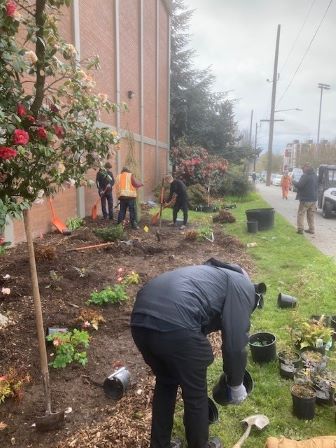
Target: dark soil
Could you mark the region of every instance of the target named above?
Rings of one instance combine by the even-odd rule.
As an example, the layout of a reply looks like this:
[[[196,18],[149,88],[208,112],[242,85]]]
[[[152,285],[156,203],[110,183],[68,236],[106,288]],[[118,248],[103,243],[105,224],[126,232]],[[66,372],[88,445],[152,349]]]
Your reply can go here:
[[[2,287],[11,288],[11,295],[0,295],[0,312],[10,318],[11,323],[7,328],[0,330],[0,377],[13,367],[30,375],[31,381],[25,388],[21,400],[7,399],[0,407],[0,447],[39,448],[93,447],[140,448],[147,446],[150,423],[150,404],[153,379],[133,343],[129,329],[129,318],[135,294],[144,282],[165,271],[187,265],[201,263],[211,257],[240,264],[252,274],[252,264],[240,242],[235,238],[224,234],[222,225],[214,224],[215,243],[185,240],[185,233],[164,223],[159,233],[152,227],[147,234],[143,229],[146,223],[150,228],[150,217],[144,216],[139,230],[128,230],[128,240],[115,242],[106,247],[80,251],[74,249],[102,242],[93,233],[92,229],[109,225],[102,221],[86,221],[85,227],[68,236],[54,233],[36,241],[37,265],[45,327],[80,328],[79,316],[92,291],[113,285],[119,275],[116,270],[121,267],[127,272],[135,271],[140,274],[141,284],[130,286],[128,290],[130,300],[121,306],[107,306],[100,310],[105,320],[97,330],[89,330],[92,337],[88,353],[89,362],[86,367],[74,365],[58,370],[50,368],[53,410],[72,409],[62,430],[39,434],[33,425],[37,417],[44,415],[45,406],[40,371],[33,303],[26,244],[21,244],[0,259],[0,292]],[[120,365],[125,365],[131,373],[132,381],[131,389],[123,399],[116,403],[105,397],[102,388],[94,384],[99,384]],[[214,337],[215,352],[220,345],[220,338]],[[52,354],[52,347],[48,346],[48,355]],[[1,430],[1,422],[8,426]],[[11,275],[9,279],[2,278],[7,274]]]

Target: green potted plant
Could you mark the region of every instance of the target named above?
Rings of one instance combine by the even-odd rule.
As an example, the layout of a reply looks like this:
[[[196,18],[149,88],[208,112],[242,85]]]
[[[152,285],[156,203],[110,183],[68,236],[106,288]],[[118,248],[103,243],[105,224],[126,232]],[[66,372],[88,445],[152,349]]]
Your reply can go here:
[[[324,354],[332,345],[332,341],[333,329],[325,326],[323,320],[310,320],[308,321],[304,321],[299,323],[294,329],[292,333],[293,339],[295,345],[299,350],[303,350],[310,349],[319,351]]]

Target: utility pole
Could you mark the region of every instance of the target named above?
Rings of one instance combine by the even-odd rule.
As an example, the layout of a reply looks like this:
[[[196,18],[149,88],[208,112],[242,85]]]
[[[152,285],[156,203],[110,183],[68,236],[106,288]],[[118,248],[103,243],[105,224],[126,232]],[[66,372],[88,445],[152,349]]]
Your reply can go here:
[[[271,186],[272,157],[273,136],[274,130],[274,116],[276,96],[276,92],[278,77],[278,58],[279,54],[280,32],[281,27],[282,26],[278,25],[277,30],[276,47],[275,52],[274,67],[272,85],[272,93],[271,108],[269,130],[268,155],[268,166],[267,171],[266,186]]]
[[[249,144],[251,148],[252,146],[252,131],[253,119],[254,111],[252,108],[251,113],[250,122],[249,139]]]
[[[253,170],[255,173],[256,169],[256,165],[257,151],[257,144],[258,128],[258,122],[256,122],[255,125],[255,133],[254,150],[254,165]]]
[[[331,85],[320,83],[319,82],[318,87],[321,90],[320,97],[319,113],[318,122],[317,141],[317,151],[320,140],[320,130],[321,116],[322,104],[323,90],[329,90]]]

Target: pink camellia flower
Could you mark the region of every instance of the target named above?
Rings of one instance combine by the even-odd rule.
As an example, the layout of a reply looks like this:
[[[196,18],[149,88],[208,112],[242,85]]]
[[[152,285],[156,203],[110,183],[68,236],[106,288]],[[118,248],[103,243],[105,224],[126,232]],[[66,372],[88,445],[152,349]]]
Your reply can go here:
[[[19,145],[24,145],[28,143],[29,141],[29,133],[21,129],[16,129],[13,134],[13,140],[14,144]]]
[[[25,116],[27,113],[27,111],[24,105],[23,104],[19,104],[17,107],[17,114],[21,117]]]
[[[6,4],[6,12],[7,16],[12,17],[14,17],[16,10],[17,7],[15,2],[12,0],[8,0]]]
[[[121,267],[119,268],[118,268],[117,272],[120,273],[124,272],[123,271],[123,268]]]
[[[89,321],[85,321],[82,325],[82,328],[87,328],[91,326],[90,322]]]
[[[39,127],[37,130],[37,134],[40,139],[42,140],[46,140],[47,138],[47,132],[45,128],[43,127]]]
[[[63,127],[58,125],[54,125],[54,129],[55,133],[58,138],[63,138],[65,134],[64,128]]]
[[[0,147],[0,159],[8,160],[15,157],[17,155],[17,151],[14,149],[9,147],[1,146]]]
[[[117,280],[118,283],[121,283],[123,281],[123,277],[118,277]]]

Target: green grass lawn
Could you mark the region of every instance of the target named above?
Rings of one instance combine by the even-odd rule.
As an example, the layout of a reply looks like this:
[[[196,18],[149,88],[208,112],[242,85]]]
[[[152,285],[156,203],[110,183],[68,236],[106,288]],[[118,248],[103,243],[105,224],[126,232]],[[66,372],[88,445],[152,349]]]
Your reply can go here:
[[[255,262],[256,274],[253,279],[255,282],[264,281],[267,285],[264,309],[255,311],[251,323],[251,334],[257,331],[264,330],[276,334],[278,351],[291,343],[290,330],[297,318],[308,318],[313,314],[321,314],[336,315],[336,265],[329,257],[322,255],[304,236],[296,234],[296,229],[278,214],[275,215],[275,224],[273,229],[255,234],[247,234],[245,210],[269,206],[255,194],[250,196],[249,202],[237,202],[237,208],[231,210],[237,221],[233,224],[224,224],[223,232],[235,235],[244,243],[253,242],[257,243],[256,247],[246,248]],[[277,361],[262,366],[254,364],[249,353],[248,368],[254,380],[254,391],[242,405],[222,407],[218,405],[220,417],[218,422],[210,427],[211,435],[219,436],[226,447],[232,447],[244,431],[240,421],[251,414],[262,413],[269,417],[270,425],[261,432],[254,429],[245,444],[246,448],[262,448],[268,436],[283,436],[295,439],[301,439],[321,435],[336,434],[335,415],[335,408],[317,406],[314,421],[301,421],[292,415],[292,402],[290,392],[291,381],[279,378]],[[299,306],[293,310],[277,308],[277,299],[279,291],[297,297]],[[213,386],[221,374],[221,360],[217,360],[208,370],[209,397]],[[182,409],[178,408],[176,415],[176,433],[183,437],[184,433],[182,422]],[[201,221],[205,223],[211,218],[206,214],[190,212],[190,222]],[[329,354],[331,365],[335,364],[334,349]],[[164,218],[171,218],[171,210],[164,210]]]

